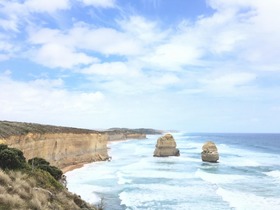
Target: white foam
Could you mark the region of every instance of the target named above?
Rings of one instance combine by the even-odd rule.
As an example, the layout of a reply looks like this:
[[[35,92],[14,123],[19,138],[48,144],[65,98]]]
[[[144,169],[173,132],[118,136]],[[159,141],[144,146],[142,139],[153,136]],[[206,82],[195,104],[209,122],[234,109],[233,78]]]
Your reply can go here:
[[[175,179],[185,179],[194,178],[194,175],[191,173],[185,173],[181,172],[181,173],[169,171],[165,171],[147,170],[142,170],[141,172],[134,170],[136,171],[125,171],[126,175],[130,177],[141,178],[158,178]]]
[[[70,190],[79,194],[86,200],[95,203],[100,201],[98,194],[108,194],[116,200],[119,200],[114,196],[119,196],[122,204],[126,205],[128,209],[221,209],[229,209],[229,206],[238,209],[270,209],[274,210],[279,208],[277,188],[272,191],[269,195],[277,197],[266,198],[261,196],[266,196],[273,179],[279,180],[280,176],[280,171],[274,171],[266,172],[267,177],[260,184],[259,176],[253,176],[254,171],[260,174],[261,168],[255,166],[269,166],[279,164],[279,156],[271,154],[259,153],[223,144],[217,145],[220,155],[220,163],[214,164],[208,163],[202,164],[200,155],[202,143],[194,142],[182,138],[177,141],[177,148],[181,150],[181,157],[156,158],[152,156],[157,139],[153,136],[152,140],[131,140],[128,142],[115,142],[111,144],[110,154],[113,158],[111,162],[107,162],[93,163],[69,173],[68,185]],[[244,193],[249,186],[252,189],[259,187],[258,190],[262,191],[258,195]],[[257,167],[251,169],[249,174],[241,170],[236,170],[236,167]],[[274,209],[270,208],[269,204],[278,207]],[[244,201],[248,197],[249,201]],[[225,190],[224,188],[233,190]]]
[[[280,167],[280,163],[278,160],[280,159],[280,155],[267,153],[248,150],[246,149],[238,148],[234,146],[230,146],[222,144],[218,145],[217,145],[220,156],[220,163],[222,163],[231,166],[237,166],[245,167],[247,166],[252,167],[256,167],[266,165],[271,165],[272,162],[275,165],[279,165]]]
[[[124,178],[124,174],[120,172],[117,172],[118,182],[119,185],[129,184],[133,182],[132,181],[131,179]]]
[[[219,162],[222,164],[225,164],[229,166],[242,167],[257,167],[263,165],[257,161],[250,159],[242,158],[238,157],[240,158],[233,157],[235,158],[228,158],[224,159],[220,158]]]
[[[185,202],[187,197],[189,201],[192,200],[197,200],[198,197],[205,196],[210,192],[205,190],[205,186],[201,185],[195,186],[197,185],[185,186],[179,185],[154,184],[136,184],[131,187],[132,191],[130,190],[125,190],[120,193],[119,196],[122,205],[126,205],[130,209],[140,209],[138,208],[147,209],[166,209],[163,205],[166,205],[166,201],[170,201],[178,203],[172,208],[167,209],[179,209],[177,205]]]
[[[230,183],[232,183],[238,180],[246,179],[248,177],[240,175],[222,174],[218,174],[208,173],[203,171],[199,169],[198,169],[195,174],[195,176],[199,177],[205,181],[213,184]]]
[[[280,208],[280,200],[278,196],[278,198],[268,197],[261,197],[250,193],[246,193],[238,191],[232,191],[226,190],[220,187],[219,187],[216,192],[217,194],[221,196],[223,200],[229,203],[229,206],[238,210],[250,209],[259,210],[269,209],[270,210],[279,210]]]
[[[265,174],[276,179],[276,180],[280,181],[280,170],[274,170],[276,171],[264,172],[264,174]]]

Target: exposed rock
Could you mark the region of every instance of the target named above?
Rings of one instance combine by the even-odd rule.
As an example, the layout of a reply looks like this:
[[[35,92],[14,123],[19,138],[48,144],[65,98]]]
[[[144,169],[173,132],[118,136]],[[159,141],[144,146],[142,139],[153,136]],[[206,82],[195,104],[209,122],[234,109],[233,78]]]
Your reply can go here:
[[[147,134],[155,134],[161,131],[150,129],[129,129],[123,128],[119,129],[118,128],[100,131],[86,129],[67,127],[47,125],[32,123],[18,122],[4,121],[0,121],[0,144],[7,144],[8,146],[17,148],[23,151],[25,158],[30,159],[36,157],[42,157],[53,165],[62,169],[71,166],[96,161],[110,160],[107,151],[107,142],[113,140],[136,139],[145,139]]]
[[[214,142],[209,141],[207,142],[203,145],[201,155],[202,161],[207,162],[217,162],[219,159],[219,154],[216,146]]]
[[[176,143],[172,135],[171,134],[167,134],[163,136],[159,138],[158,138],[155,151],[154,152],[154,157],[159,157],[176,156],[180,156],[179,148],[178,150],[176,147]]]
[[[45,125],[30,123],[11,122],[5,121],[0,121],[0,142],[7,144],[8,146],[17,148],[22,150],[26,159],[30,159],[34,157],[39,157],[43,158],[55,166],[61,168],[82,163],[86,163],[94,161],[105,160],[109,158],[107,151],[108,134],[105,132],[93,131],[95,130],[82,129]]]

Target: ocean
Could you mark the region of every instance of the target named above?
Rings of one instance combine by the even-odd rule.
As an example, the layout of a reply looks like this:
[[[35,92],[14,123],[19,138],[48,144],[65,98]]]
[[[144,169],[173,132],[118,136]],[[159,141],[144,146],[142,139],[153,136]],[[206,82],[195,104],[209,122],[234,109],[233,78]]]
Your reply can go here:
[[[152,135],[143,140],[129,140],[121,142],[113,142],[109,144],[109,155],[113,157],[111,162],[98,162],[87,164],[83,167],[66,173],[69,190],[80,195],[84,199],[92,203],[98,203],[101,199],[106,210],[134,210],[139,209],[162,210],[218,210],[222,209],[253,210],[280,210],[280,134],[208,134],[172,133],[175,139],[181,155],[176,157],[153,158],[153,154],[158,135]],[[220,157],[219,163],[205,163],[201,161],[201,147],[205,141],[215,141]]]

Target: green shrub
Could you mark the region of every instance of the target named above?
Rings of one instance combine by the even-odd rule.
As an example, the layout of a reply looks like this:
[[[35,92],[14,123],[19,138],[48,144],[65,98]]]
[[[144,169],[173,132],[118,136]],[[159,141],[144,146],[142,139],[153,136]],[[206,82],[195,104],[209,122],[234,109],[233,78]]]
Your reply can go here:
[[[14,148],[9,148],[3,149],[3,146],[1,151],[0,149],[0,168],[5,169],[17,169],[24,168],[26,165],[25,158],[23,155],[22,151],[19,150]]]
[[[42,158],[36,157],[29,160],[28,161],[28,165],[29,163],[32,167],[41,169],[48,172],[57,180],[59,180],[61,177],[63,173],[61,170],[54,166],[51,166],[49,162]]]
[[[42,165],[50,165],[50,163],[44,159],[42,158],[36,157],[28,160],[28,164],[33,165],[35,167]]]
[[[1,151],[8,148],[8,146],[4,144],[0,144],[0,151]]]
[[[16,169],[25,168],[26,164],[26,160],[24,156],[22,151],[18,149],[14,148],[10,148],[6,145],[4,144],[0,144],[0,168],[5,169]]]
[[[60,190],[64,189],[63,185],[59,182],[48,172],[44,170],[36,168],[35,170],[29,172],[30,175],[35,178],[38,186],[45,189],[54,190]]]

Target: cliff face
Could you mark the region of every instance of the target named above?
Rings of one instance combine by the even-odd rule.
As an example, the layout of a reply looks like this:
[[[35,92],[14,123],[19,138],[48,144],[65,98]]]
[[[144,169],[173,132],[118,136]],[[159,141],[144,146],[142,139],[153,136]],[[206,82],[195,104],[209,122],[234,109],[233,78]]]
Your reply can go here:
[[[118,132],[114,132],[110,131],[112,132],[108,132],[108,141],[115,141],[129,139],[144,139],[146,138],[146,134],[140,133],[126,133]]]
[[[142,139],[146,138],[146,134],[156,134],[162,131],[150,129],[135,129],[117,128],[104,131],[96,131],[92,130],[46,125],[31,123],[14,122],[6,121],[0,121],[0,143],[6,144],[11,147],[17,148],[22,150],[27,160],[37,156],[46,159],[52,165],[62,168],[72,165],[108,159],[107,146],[108,141],[131,139]]]
[[[137,129],[119,128],[111,128],[106,131],[107,134],[108,132],[109,137],[109,141],[123,140],[128,139],[145,139],[147,134],[153,135],[157,134],[161,134],[164,132],[160,130],[150,129],[141,128]]]
[[[26,159],[30,159],[34,157],[40,157],[45,159],[53,165],[62,168],[71,165],[100,160],[104,160],[108,158],[107,149],[108,134],[104,132],[100,132],[91,130],[55,126],[35,124],[33,123],[22,123],[16,122],[0,121],[0,142],[19,149],[22,150]]]
[[[19,149],[23,151],[24,155],[27,159],[31,159],[33,157],[41,157],[45,159],[51,163],[51,164],[61,168],[79,163],[90,162],[100,160],[104,160],[108,158],[107,149],[107,143],[108,135],[104,133],[82,133],[78,134],[70,133],[47,133],[43,134],[35,133],[29,133],[25,135],[11,136],[1,140],[8,145]]]

